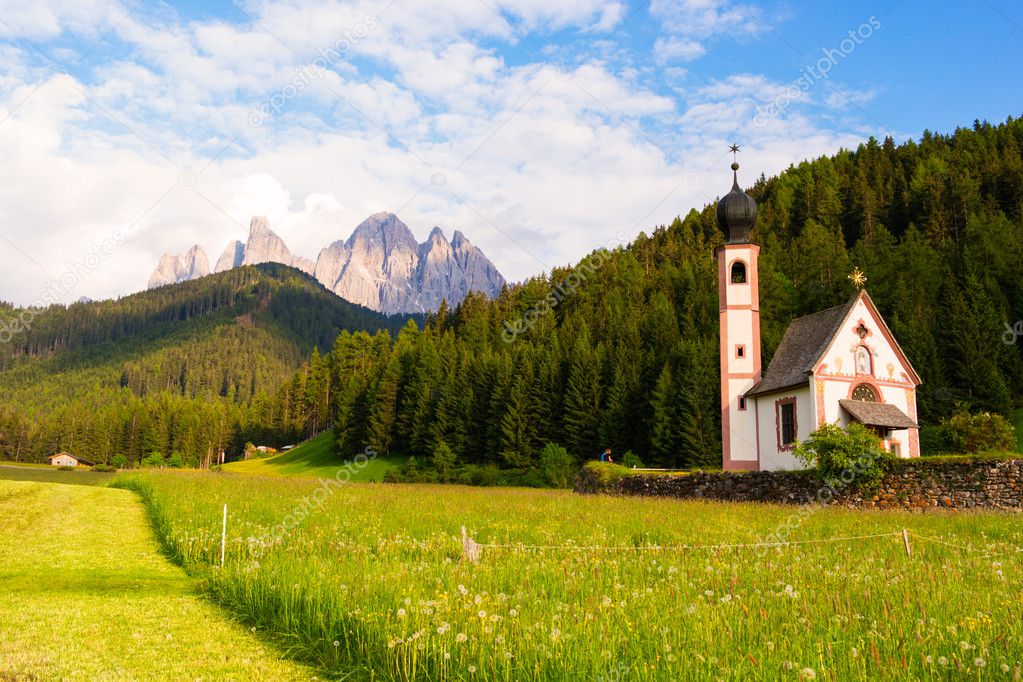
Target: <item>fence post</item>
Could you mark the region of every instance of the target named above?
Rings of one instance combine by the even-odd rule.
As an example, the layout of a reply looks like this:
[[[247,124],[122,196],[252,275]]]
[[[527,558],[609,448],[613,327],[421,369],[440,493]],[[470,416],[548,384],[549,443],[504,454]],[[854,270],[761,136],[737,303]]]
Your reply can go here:
[[[902,532],[905,548],[908,557],[912,556],[911,548],[909,540],[909,535],[907,529],[903,528]]]
[[[225,502],[223,509],[222,535],[220,565],[222,569],[225,562],[226,538],[227,514],[227,505]]]
[[[461,526],[463,550],[463,559],[471,563],[475,563],[478,562],[480,555],[480,547],[473,539],[468,536],[465,526]]]

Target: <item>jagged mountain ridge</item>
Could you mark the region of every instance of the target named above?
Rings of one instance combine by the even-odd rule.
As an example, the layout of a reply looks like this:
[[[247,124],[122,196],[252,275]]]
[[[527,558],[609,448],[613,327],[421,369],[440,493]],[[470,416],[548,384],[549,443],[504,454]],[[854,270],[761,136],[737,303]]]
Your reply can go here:
[[[337,295],[349,301],[386,314],[435,312],[443,301],[456,306],[473,290],[493,298],[507,282],[492,262],[458,230],[449,242],[439,227],[434,227],[425,243],[419,244],[410,229],[395,214],[383,212],[371,216],[361,223],[347,240],[338,240],[321,250],[315,262],[292,254],[284,242],[271,228],[265,217],[255,217],[251,220],[249,238],[245,244],[235,241],[228,243],[212,272],[222,272],[239,266],[269,262],[283,263],[308,273]],[[165,254],[148,282],[150,288],[210,275],[209,260],[200,246],[196,245],[183,255]]]
[[[164,254],[149,279],[148,288],[152,288],[194,279],[211,274],[208,258],[204,250],[199,245],[194,245],[185,253],[180,255]]]

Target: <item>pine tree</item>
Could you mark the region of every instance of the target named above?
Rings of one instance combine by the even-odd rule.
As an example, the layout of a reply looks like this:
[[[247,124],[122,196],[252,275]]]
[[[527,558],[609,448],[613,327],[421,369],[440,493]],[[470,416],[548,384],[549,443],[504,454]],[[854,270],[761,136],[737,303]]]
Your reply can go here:
[[[602,392],[600,379],[602,346],[598,345],[596,349],[591,346],[588,335],[580,336],[573,349],[565,392],[564,411],[564,431],[566,438],[566,444],[571,454],[577,458],[585,456],[599,446],[600,412]]]

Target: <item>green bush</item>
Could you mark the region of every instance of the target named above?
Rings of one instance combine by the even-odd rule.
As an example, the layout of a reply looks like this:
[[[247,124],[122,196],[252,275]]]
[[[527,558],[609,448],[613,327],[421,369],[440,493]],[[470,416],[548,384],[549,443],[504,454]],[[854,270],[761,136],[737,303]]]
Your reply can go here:
[[[576,462],[566,449],[555,443],[548,443],[540,453],[540,465],[547,482],[554,487],[565,488],[569,487],[576,471]]]
[[[123,454],[119,453],[110,458],[110,464],[114,467],[118,469],[123,469],[127,467],[128,463],[127,457]]]
[[[443,479],[446,479],[451,468],[454,467],[457,461],[457,456],[447,443],[442,440],[437,443],[434,449],[432,456],[432,461],[433,465]]]
[[[834,424],[826,424],[815,432],[805,441],[797,444],[794,456],[816,470],[822,481],[835,488],[853,485],[865,490],[876,489],[895,456],[883,449],[877,435],[861,424],[853,422],[846,430]]]
[[[146,467],[162,467],[166,465],[162,453],[154,451],[145,456],[141,462],[141,466]]]
[[[636,468],[643,468],[643,464],[638,456],[630,450],[621,457],[621,465],[629,469]]]
[[[504,476],[499,467],[494,464],[488,464],[481,466],[474,466],[472,470],[472,475],[470,481],[473,485],[482,486],[496,486],[503,485],[505,481]]]
[[[104,464],[97,464],[92,467],[92,470],[98,472],[116,472],[117,468],[113,466]]]
[[[944,441],[949,451],[959,454],[969,454],[981,452],[1007,451],[1015,449],[1016,442],[1013,426],[1002,415],[986,412],[971,414],[964,410],[960,410],[944,421],[941,426]]]
[[[74,471],[76,467],[72,466],[60,466],[59,465],[58,470],[63,471]]]

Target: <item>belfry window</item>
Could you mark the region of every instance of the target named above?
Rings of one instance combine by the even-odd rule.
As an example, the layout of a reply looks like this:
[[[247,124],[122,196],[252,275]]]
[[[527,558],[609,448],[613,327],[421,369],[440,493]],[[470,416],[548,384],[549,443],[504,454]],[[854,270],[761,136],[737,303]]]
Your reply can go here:
[[[731,268],[731,278],[730,280],[732,284],[747,284],[746,264],[741,261],[736,261]]]

